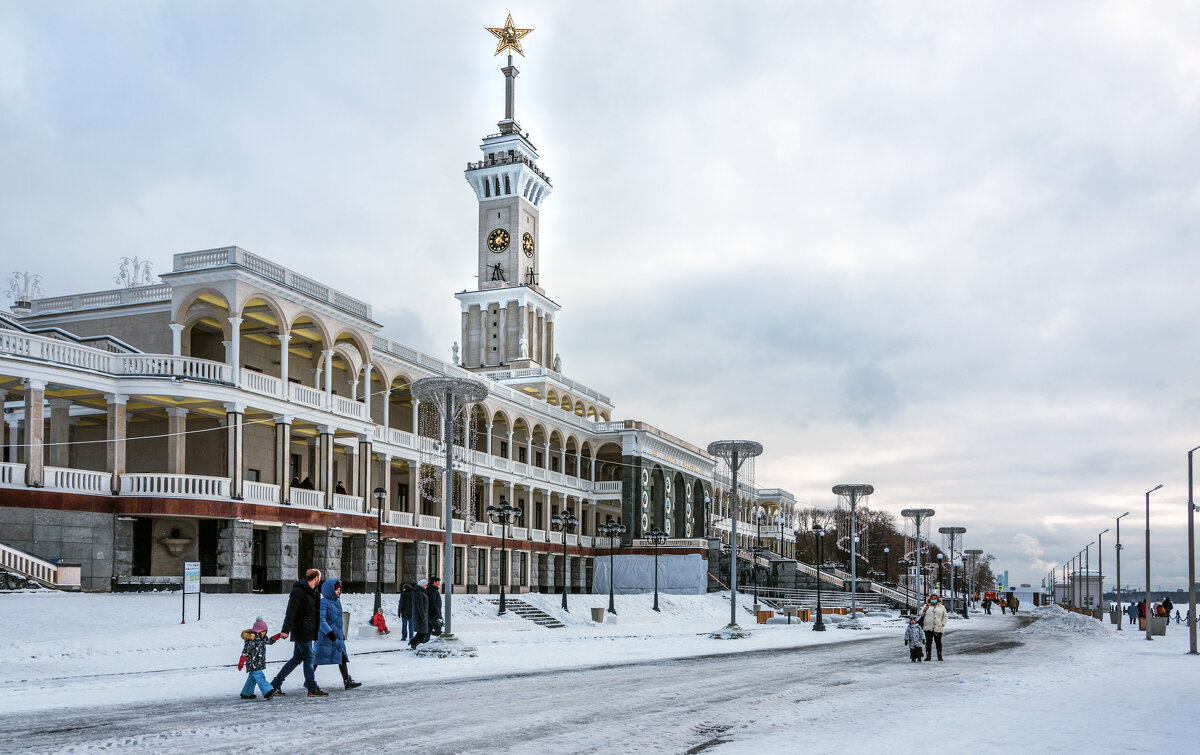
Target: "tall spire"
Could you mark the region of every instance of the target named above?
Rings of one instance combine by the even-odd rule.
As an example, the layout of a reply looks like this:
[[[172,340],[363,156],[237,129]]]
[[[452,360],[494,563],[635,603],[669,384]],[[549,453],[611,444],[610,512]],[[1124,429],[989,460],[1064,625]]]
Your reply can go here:
[[[503,134],[520,133],[520,127],[515,121],[515,77],[520,73],[513,65],[513,61],[511,51],[508,55],[507,66],[502,69],[505,79],[505,112],[504,119],[497,124]],[[506,50],[514,50],[519,54],[524,55],[520,40],[534,30],[516,28],[509,12],[504,27],[484,27],[498,39],[495,56]]]

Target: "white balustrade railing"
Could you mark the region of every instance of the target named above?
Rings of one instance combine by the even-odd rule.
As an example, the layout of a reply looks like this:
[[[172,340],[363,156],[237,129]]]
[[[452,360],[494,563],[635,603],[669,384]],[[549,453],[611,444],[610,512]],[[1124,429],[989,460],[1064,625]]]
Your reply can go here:
[[[136,496],[177,496],[193,498],[229,498],[230,486],[230,478],[189,475],[148,473],[127,473],[121,475],[120,494]]]
[[[283,381],[278,378],[270,376],[251,370],[243,368],[240,374],[241,379],[240,386],[245,390],[263,395],[277,397],[283,393]]]
[[[292,505],[305,508],[320,509],[324,509],[324,492],[302,488],[292,487],[290,490],[290,501]]]
[[[419,515],[417,519],[417,526],[426,529],[442,529],[441,520],[439,516]]]
[[[536,542],[547,542],[546,531],[541,529],[530,529],[529,539]]]
[[[410,512],[403,512],[393,511],[389,513],[388,520],[389,524],[399,526],[411,527],[413,523],[413,514]]]
[[[472,534],[488,535],[489,526],[487,522],[481,522],[477,521],[472,524],[471,530]]]
[[[594,547],[594,540],[595,540],[592,536],[580,535],[579,538],[579,545],[583,547]]]
[[[232,366],[223,363],[190,357],[156,354],[117,354],[105,350],[48,337],[11,331],[0,331],[0,354],[20,357],[113,375],[134,376],[174,377],[226,383],[232,383]]]
[[[452,519],[452,532],[465,532],[465,524],[464,520],[455,518],[456,519]]]
[[[333,510],[349,513],[361,513],[363,510],[363,500],[357,496],[335,493],[333,495]]]
[[[608,493],[613,493],[620,494],[622,483],[619,481],[606,481],[602,482],[594,482],[594,490],[597,494]]]
[[[566,541],[568,545],[579,545],[579,536],[575,534],[567,534]]]
[[[44,467],[44,485],[46,489],[58,491],[83,493],[106,494],[110,493],[111,479],[111,473],[85,470],[51,467]]]
[[[8,570],[56,587],[77,589],[81,586],[80,567],[76,565],[56,564],[0,543],[0,565]]]
[[[512,469],[513,473],[518,475],[525,476],[527,475],[528,467],[526,463],[520,462],[512,462]]]
[[[564,476],[561,472],[550,471],[549,474],[549,478],[552,483],[563,484],[564,480]]]
[[[337,413],[359,419],[368,420],[366,404],[345,397],[334,395],[332,398],[332,410]]]
[[[11,486],[24,485],[25,464],[8,462],[0,462],[0,485]]]
[[[389,429],[389,439],[391,443],[408,448],[416,448],[416,443],[415,436],[409,432],[397,429]]]
[[[245,481],[243,484],[243,500],[259,503],[273,504],[279,502],[280,498],[280,488],[278,485],[265,483],[254,481]]]
[[[324,394],[319,390],[306,386],[293,383],[289,383],[288,387],[289,391],[289,395],[292,402],[315,408],[322,408],[324,405]]]
[[[510,538],[518,540],[527,538],[527,528],[514,526],[510,528]]]

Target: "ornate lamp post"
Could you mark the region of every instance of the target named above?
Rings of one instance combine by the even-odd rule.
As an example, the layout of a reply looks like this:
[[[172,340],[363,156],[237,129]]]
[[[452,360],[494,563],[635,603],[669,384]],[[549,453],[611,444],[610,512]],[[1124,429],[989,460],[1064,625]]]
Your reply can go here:
[[[759,571],[758,566],[758,559],[762,556],[763,552],[761,544],[761,531],[763,522],[767,517],[767,513],[764,507],[758,506],[755,510],[755,515],[757,528],[755,546],[753,553],[752,566],[753,570],[754,602],[756,611],[759,604],[759,595],[758,591],[759,583],[758,575]]]
[[[578,518],[566,508],[551,517],[551,526],[553,531],[562,532],[563,540],[563,570],[562,607],[564,611],[568,611],[567,586],[568,579],[567,558],[567,534],[574,531],[578,523]]]
[[[979,558],[983,553],[983,549],[968,549],[964,551],[969,559],[969,579],[968,583],[969,599],[973,606],[976,592],[976,577],[978,569],[978,562]]]
[[[1159,484],[1145,494],[1145,525],[1146,529],[1145,544],[1145,602],[1145,612],[1146,616],[1145,637],[1147,641],[1152,640],[1151,634],[1152,616],[1152,603],[1150,579],[1150,537],[1149,510],[1150,494],[1162,488],[1163,484]]]
[[[762,444],[754,441],[742,440],[724,440],[710,443],[706,449],[709,454],[722,459],[730,469],[732,477],[730,511],[731,530],[730,541],[733,551],[732,555],[734,566],[731,566],[730,595],[731,610],[729,627],[737,628],[736,602],[737,594],[737,572],[736,567],[737,553],[738,487],[738,471],[747,460],[761,455],[763,451]]]
[[[918,592],[920,592],[920,581],[922,577],[921,563],[922,537],[922,531],[921,527],[922,521],[927,519],[935,515],[935,510],[927,508],[910,508],[901,511],[901,515],[906,518],[913,520],[916,534],[915,566],[918,583]]]
[[[487,507],[486,512],[491,522],[500,524],[502,536],[502,556],[500,566],[500,599],[498,615],[506,614],[505,589],[507,578],[506,568],[507,564],[506,540],[508,527],[521,516],[521,509],[510,505],[502,494],[499,506],[491,505]]]
[[[890,547],[885,546],[884,551],[885,568],[884,577],[885,577],[884,582],[886,583],[890,582]]]
[[[1120,520],[1131,513],[1128,511],[1116,518],[1116,543],[1115,547],[1117,566],[1117,603],[1118,611],[1122,611],[1121,600],[1121,587],[1120,558],[1122,547],[1120,540]],[[1124,617],[1123,615],[1118,623],[1118,631],[1121,631],[1124,623]]]
[[[942,585],[942,574],[943,554],[938,552],[937,557],[937,578],[936,589],[940,592],[943,590]]]
[[[823,620],[823,616],[821,600],[821,571],[823,559],[822,550],[823,535],[825,534],[824,528],[819,524],[814,524],[812,527],[815,537],[817,554],[817,562],[816,566],[818,571],[817,580],[817,613],[813,627],[813,631],[826,631]]]
[[[906,580],[902,579],[902,575],[907,578],[908,573],[907,569],[913,562],[903,556],[897,559],[898,569],[897,586],[903,584],[903,589],[905,596],[905,613],[911,613],[910,597],[911,591],[911,587]]]
[[[658,564],[659,546],[665,543],[668,538],[668,534],[660,529],[654,527],[645,537],[652,542],[654,546],[655,567],[654,568],[654,595],[653,610],[659,613],[658,572]]]
[[[608,538],[610,551],[610,569],[609,580],[610,584],[609,597],[609,605],[607,612],[615,615],[614,585],[615,581],[614,564],[615,564],[614,553],[614,539],[618,538],[626,532],[626,526],[609,518],[604,525],[600,525],[597,529],[602,535]]]
[[[383,487],[378,487],[372,492],[377,504],[377,545],[376,580],[374,600],[374,609],[377,613],[382,606],[381,599],[382,551],[383,542],[382,531],[383,509],[384,501],[387,496],[387,492]]]
[[[850,509],[851,519],[850,529],[851,541],[851,578],[852,582],[851,597],[852,604],[851,611],[851,620],[839,626],[850,628],[860,628],[857,611],[856,598],[858,589],[857,582],[857,542],[856,507],[861,500],[873,494],[874,490],[872,485],[866,484],[839,484],[832,487],[832,492],[847,501]]]

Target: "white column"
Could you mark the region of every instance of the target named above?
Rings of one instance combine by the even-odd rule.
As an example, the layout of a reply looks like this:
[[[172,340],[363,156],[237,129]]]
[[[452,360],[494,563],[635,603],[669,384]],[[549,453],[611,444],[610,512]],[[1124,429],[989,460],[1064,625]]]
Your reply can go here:
[[[371,420],[371,407],[372,403],[371,390],[371,383],[372,365],[368,363],[363,366],[363,387],[362,394],[364,402],[366,406],[367,419]]]
[[[412,396],[413,415],[412,424],[412,432],[415,436],[419,436],[419,411],[420,401],[414,396]]]
[[[281,333],[276,336],[280,343],[280,375],[282,383],[281,390],[281,396],[286,399],[289,394],[289,353],[290,355],[289,344],[292,335],[285,333]]]
[[[229,362],[232,366],[233,380],[234,385],[240,385],[240,325],[244,320],[239,317],[229,317],[229,322],[231,326],[231,344],[229,350]]]
[[[333,350],[324,350],[322,353],[323,359],[324,383],[325,403],[326,407],[332,407],[332,364]]]
[[[508,429],[506,437],[506,449],[508,457],[511,461],[515,455],[513,448],[513,433],[511,429]]]
[[[380,482],[380,486],[387,492],[384,505],[385,517],[385,524],[392,509],[393,496],[391,478],[391,464],[392,456],[384,453],[381,457],[383,464],[383,468]]]
[[[180,323],[170,323],[169,326],[172,331],[172,354],[175,356],[182,356],[182,333],[185,326]]]
[[[189,411],[183,407],[168,407],[166,411],[168,416],[168,471],[172,474],[186,474],[186,418]]]
[[[383,402],[382,424],[386,429],[390,429],[390,397],[391,389],[389,388],[384,390],[382,394]],[[385,439],[388,437],[385,433]]]

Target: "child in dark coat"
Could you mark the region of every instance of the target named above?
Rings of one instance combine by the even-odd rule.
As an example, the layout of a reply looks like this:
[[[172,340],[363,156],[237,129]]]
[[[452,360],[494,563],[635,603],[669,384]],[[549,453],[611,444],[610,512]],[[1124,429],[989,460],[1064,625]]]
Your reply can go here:
[[[248,675],[240,695],[242,699],[253,699],[257,696],[253,694],[256,683],[266,699],[271,699],[277,692],[266,679],[264,673],[266,662],[266,646],[274,643],[281,637],[278,633],[268,638],[267,633],[268,627],[262,617],[258,617],[250,629],[244,630],[241,634],[244,644],[241,657],[238,664],[239,670],[246,670]]]
[[[910,649],[910,662],[914,663],[918,663],[922,662],[924,652],[925,640],[924,633],[917,621],[917,617],[912,616],[905,633],[905,645]]]

